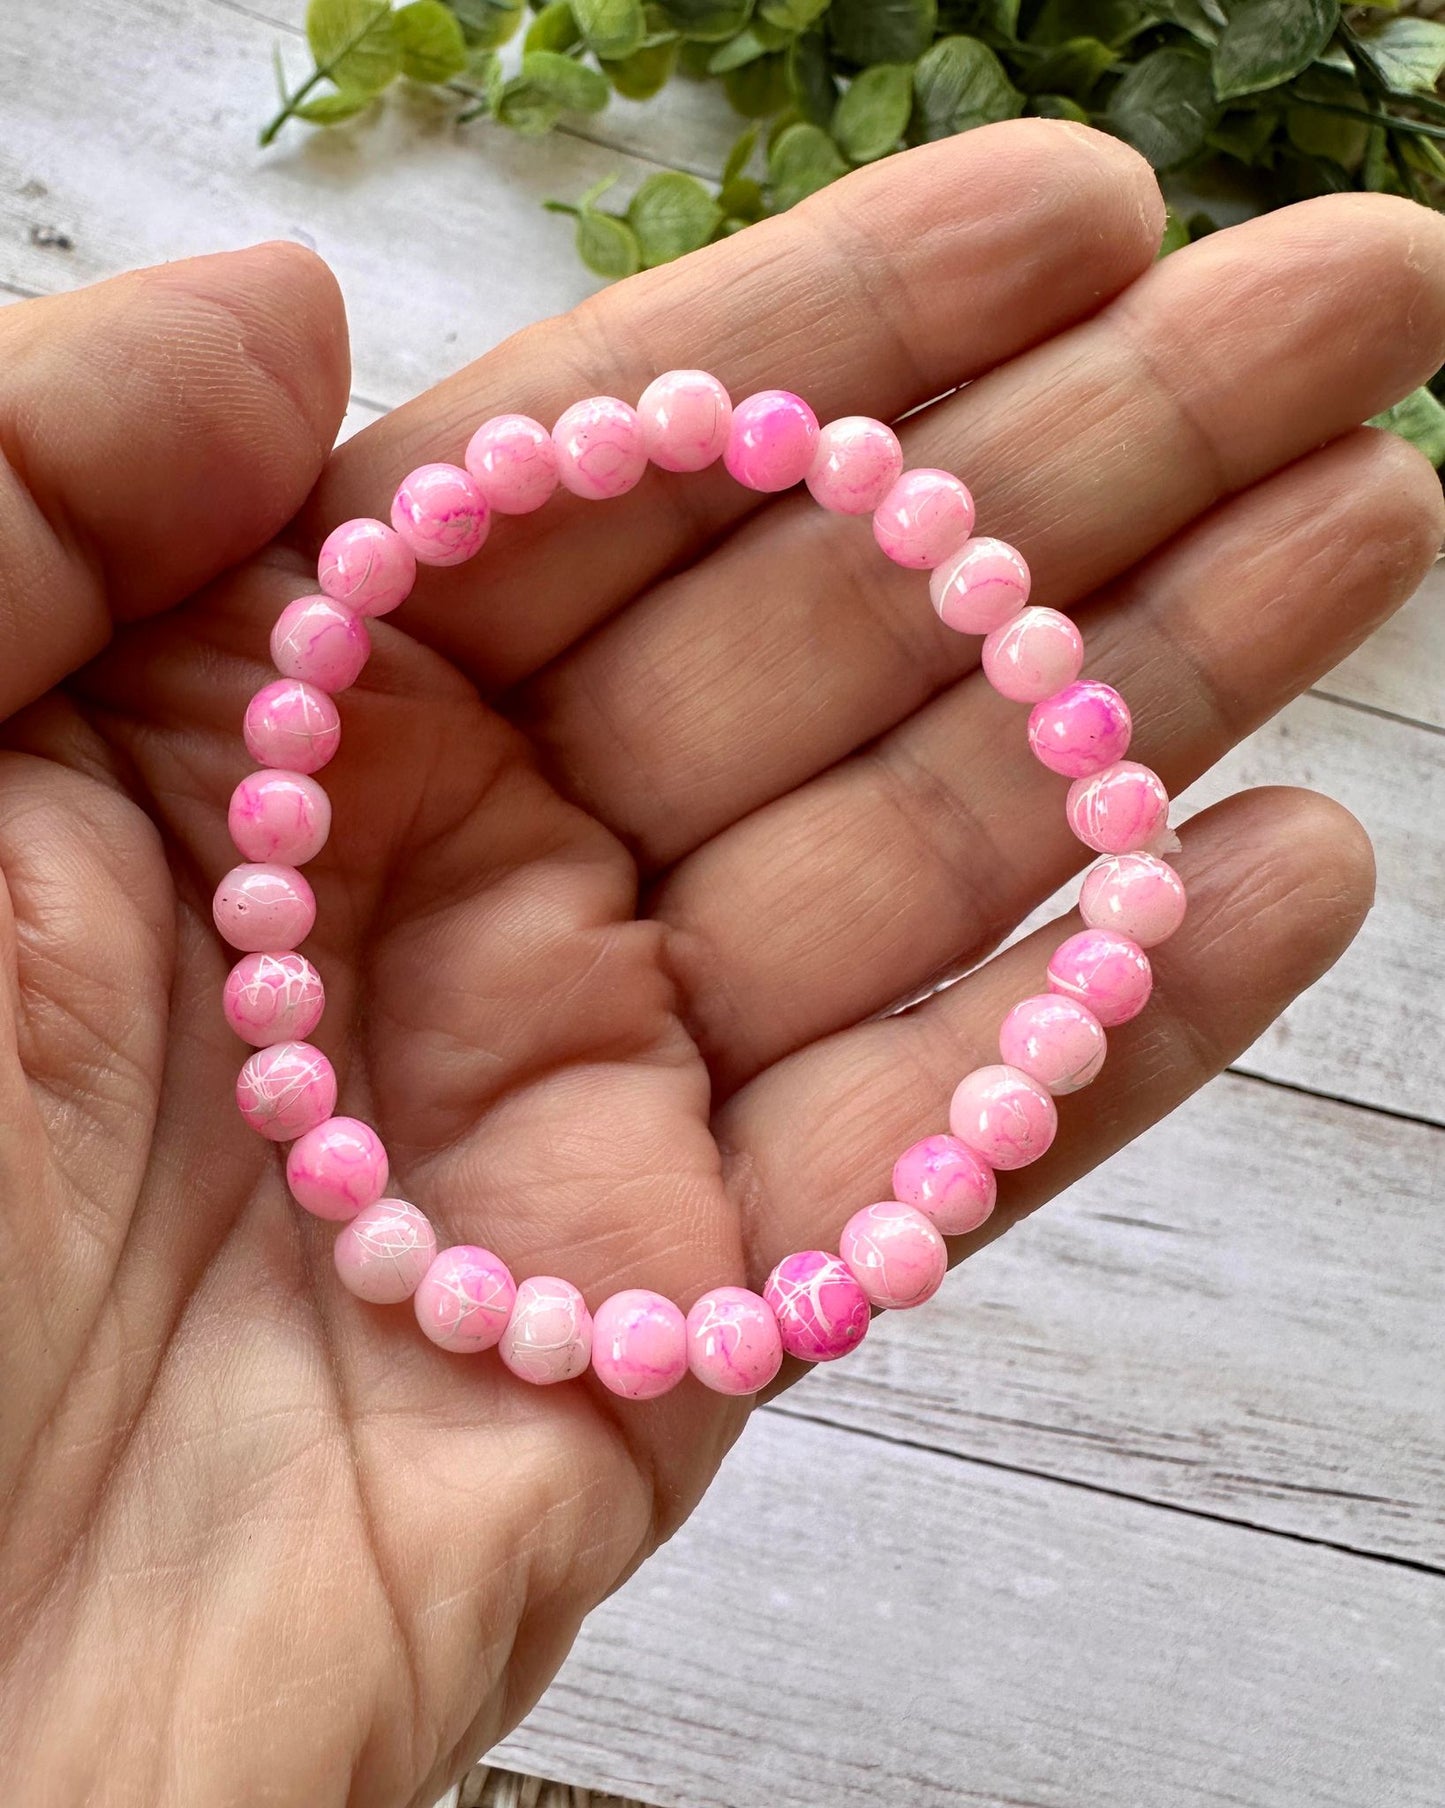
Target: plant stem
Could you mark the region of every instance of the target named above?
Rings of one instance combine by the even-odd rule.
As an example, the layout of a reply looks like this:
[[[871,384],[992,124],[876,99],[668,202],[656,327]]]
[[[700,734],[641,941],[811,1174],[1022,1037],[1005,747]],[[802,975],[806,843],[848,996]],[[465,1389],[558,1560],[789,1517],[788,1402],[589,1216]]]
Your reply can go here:
[[[1445,128],[1383,112],[1373,112],[1367,109],[1290,94],[1290,104],[1353,119],[1384,127],[1389,131],[1421,136],[1445,142]]]
[[[282,107],[261,132],[259,142],[262,147],[270,145],[286,122],[294,116],[298,108],[320,81],[334,79],[334,71],[375,29],[379,18],[390,18],[389,4],[387,12],[371,14],[352,36],[341,45],[332,58],[324,64],[318,64],[304,82],[284,100]]]

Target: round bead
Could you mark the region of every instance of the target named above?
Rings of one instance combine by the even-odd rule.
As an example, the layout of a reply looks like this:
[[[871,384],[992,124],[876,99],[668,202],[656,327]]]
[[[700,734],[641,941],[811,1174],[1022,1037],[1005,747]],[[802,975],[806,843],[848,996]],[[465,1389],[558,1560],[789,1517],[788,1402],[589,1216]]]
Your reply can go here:
[[[764,1298],[775,1314],[784,1350],[790,1355],[812,1362],[834,1361],[848,1354],[865,1337],[870,1321],[868,1300],[855,1277],[840,1257],[817,1249],[789,1254],[774,1268],[765,1285]]]
[[[295,867],[315,857],[326,843],[331,823],[331,801],[315,779],[296,773],[265,768],[242,779],[233,792],[228,811],[228,825],[233,843],[246,860],[257,862],[278,861]]]
[[[642,426],[636,411],[623,401],[605,395],[583,400],[568,408],[556,422],[552,434],[560,482],[569,492],[588,500],[610,500],[630,491],[639,482],[646,468],[648,455]]]
[[[669,472],[697,472],[711,465],[723,455],[728,441],[732,415],[732,403],[725,387],[706,371],[672,370],[654,379],[643,392],[637,407],[648,458],[658,467]]]
[[[609,1391],[631,1400],[652,1399],[672,1389],[687,1372],[687,1342],[684,1315],[672,1301],[647,1289],[627,1289],[604,1300],[594,1316],[591,1362],[594,1372]]]
[[[950,1129],[994,1169],[1014,1170],[1039,1158],[1049,1149],[1057,1130],[1057,1111],[1048,1091],[1027,1074],[1012,1066],[994,1065],[974,1070],[957,1085],[950,1106]]]
[[[500,1340],[515,1304],[516,1286],[508,1268],[493,1252],[477,1246],[457,1245],[441,1250],[429,1265],[414,1294],[414,1311],[425,1336],[444,1349],[457,1353],[473,1353],[492,1348]]]
[[[904,471],[873,514],[873,531],[880,548],[893,562],[910,569],[933,569],[957,551],[971,534],[975,518],[974,502],[966,486],[949,472],[925,468]]]
[[[340,739],[340,715],[334,702],[325,692],[302,680],[283,678],[266,685],[253,696],[246,710],[243,731],[246,748],[259,765],[306,775],[323,768],[336,753]]]
[[[727,470],[738,483],[751,490],[766,493],[782,492],[805,479],[812,466],[821,434],[815,413],[801,397],[783,390],[768,390],[752,395],[734,407],[724,459]]]
[[[1034,756],[1051,771],[1072,779],[1087,777],[1122,758],[1128,748],[1132,730],[1131,716],[1123,697],[1110,685],[1082,679],[1035,705],[1028,720],[1028,741]]]
[[[416,559],[411,549],[394,529],[373,518],[356,518],[340,525],[324,540],[318,559],[318,583],[323,593],[362,616],[376,617],[390,612],[408,597],[415,583]]]
[[[1003,1062],[1028,1074],[1055,1095],[1068,1094],[1088,1084],[1096,1077],[1107,1055],[1107,1042],[1101,1023],[1085,1006],[1072,999],[1053,994],[1041,994],[1024,999],[1009,1012],[1000,1028],[999,1047]]]
[[[1075,780],[1066,795],[1065,816],[1072,833],[1095,852],[1118,854],[1145,849],[1167,830],[1169,799],[1163,783],[1149,767],[1125,759],[1089,777]]]
[[[814,499],[826,510],[852,516],[874,513],[892,489],[903,469],[903,452],[895,431],[883,422],[864,416],[850,416],[828,423],[821,430],[813,463],[807,477],[807,486]]]
[[[688,1362],[693,1375],[714,1392],[737,1396],[754,1394],[772,1382],[781,1365],[783,1349],[777,1321],[771,1308],[759,1295],[741,1287],[723,1286],[706,1293],[692,1307],[686,1319]]]
[[[558,485],[556,452],[551,435],[537,420],[522,414],[511,413],[497,416],[483,423],[472,436],[464,455],[464,465],[490,508],[500,514],[512,516],[534,512],[550,499]]]
[[[242,951],[279,951],[289,949],[309,935],[315,923],[316,905],[313,890],[302,874],[292,867],[273,864],[242,864],[230,870],[221,881],[213,899],[213,917],[218,931],[231,946]]]
[[[1027,564],[1015,548],[998,539],[980,537],[967,540],[964,545],[938,565],[930,576],[930,595],[936,612],[947,627],[964,634],[989,635],[1020,614],[1028,600],[1031,578]]]
[[[840,1255],[873,1306],[886,1309],[906,1309],[924,1303],[936,1293],[946,1273],[947,1255],[942,1236],[926,1215],[903,1202],[889,1201],[866,1206],[847,1221],[840,1238]]]
[[[283,611],[273,629],[270,642],[271,659],[283,676],[307,681],[329,694],[346,689],[355,682],[371,653],[370,637],[362,619],[347,606],[323,595],[298,598]]]
[[[417,468],[404,478],[394,495],[391,510],[392,525],[421,564],[448,567],[465,562],[481,550],[490,528],[490,511],[483,495],[467,471],[448,463],[430,463]]]
[[[1070,618],[1054,610],[1033,605],[987,635],[982,647],[982,666],[988,682],[1001,696],[1019,703],[1033,703],[1052,695],[1078,677],[1084,658],[1083,638]]]
[[[431,1223],[417,1207],[400,1199],[382,1198],[363,1208],[339,1233],[333,1246],[333,1262],[343,1284],[354,1296],[374,1304],[397,1304],[411,1298],[437,1254],[437,1238]]]
[[[1104,1027],[1126,1023],[1142,1011],[1152,991],[1152,970],[1147,956],[1135,941],[1111,931],[1088,929],[1067,938],[1054,953],[1048,965],[1048,985],[1053,992],[1084,1005]]]
[[[262,1048],[245,1062],[238,1077],[235,1093],[239,1110],[249,1126],[272,1141],[289,1141],[299,1137],[332,1115],[338,1094],[335,1072],[327,1057],[306,1041],[290,1041]]]
[[[977,1229],[993,1213],[998,1189],[993,1171],[972,1149],[952,1135],[937,1134],[915,1143],[898,1158],[893,1171],[892,1181],[895,1198],[918,1209],[945,1235],[962,1235]]]
[[[296,1203],[314,1216],[331,1221],[347,1221],[380,1198],[385,1191],[389,1171],[387,1153],[374,1129],[359,1120],[344,1116],[332,1116],[298,1139],[291,1149],[285,1162],[288,1185]]]
[[[593,1320],[580,1291],[568,1281],[554,1276],[530,1277],[519,1284],[512,1313],[498,1345],[501,1360],[514,1375],[534,1385],[548,1385],[575,1378],[587,1370],[592,1350]]]
[[[223,1010],[228,1023],[238,1036],[255,1047],[267,1047],[279,1042],[303,1040],[315,1030],[323,1014],[325,1002],[324,985],[314,965],[301,954],[293,952],[255,952],[245,955],[230,971],[223,990]]]
[[[1162,859],[1141,852],[1104,857],[1089,870],[1082,884],[1079,903],[1082,920],[1091,928],[1111,930],[1126,936],[1146,950],[1163,942],[1175,933],[1185,919],[1187,900],[1184,885],[1175,869]]]

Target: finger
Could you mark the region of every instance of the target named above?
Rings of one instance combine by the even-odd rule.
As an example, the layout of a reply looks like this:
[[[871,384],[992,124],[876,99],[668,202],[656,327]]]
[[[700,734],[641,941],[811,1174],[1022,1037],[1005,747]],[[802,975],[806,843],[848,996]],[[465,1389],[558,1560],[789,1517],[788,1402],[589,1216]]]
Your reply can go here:
[[[0,713],[8,715],[90,657],[108,640],[112,623],[164,609],[271,538],[296,511],[324,462],[345,405],[348,374],[344,318],[335,282],[321,261],[293,244],[273,244],[137,271],[91,288],[18,305],[0,312]]]
[[[653,901],[670,934],[674,968],[691,1002],[691,1023],[724,1091],[790,1050],[924,989],[943,974],[972,966],[1088,857],[1063,820],[1065,782],[1029,756],[1021,707],[998,696],[975,671],[871,748],[734,826],[681,864]],[[1445,518],[1437,475],[1398,437],[1362,429],[1219,508],[1082,612],[1091,675],[1115,684],[1129,701],[1135,725],[1131,756],[1152,765],[1176,792],[1340,659],[1413,592],[1437,552]]]
[[[1375,413],[1433,373],[1445,356],[1445,222],[1408,203],[1357,195],[1331,197],[1253,221],[1167,258],[1093,320],[1023,356],[917,417],[904,434],[909,462],[961,471],[978,496],[981,530],[1016,542],[1033,568],[1035,600],[1064,608],[1137,560],[1211,504]],[[823,516],[805,497],[740,530],[712,559],[666,584],[543,674],[523,703],[563,785],[619,831],[653,866],[670,862],[722,827],[826,767],[899,721],[976,660],[977,643],[941,628],[918,578],[883,561],[864,525]]]
[[[802,391],[823,416],[867,410],[890,419],[1091,312],[1147,266],[1158,249],[1163,207],[1147,165],[1116,141],[1081,128],[1033,119],[982,129],[858,171],[797,208],[683,260],[606,290],[578,310],[520,334],[472,367],[352,439],[337,455],[307,516],[313,543],[348,515],[381,513],[405,471],[425,460],[460,457],[472,430],[494,412],[518,410],[551,423],[566,405],[589,394],[611,393],[633,402],[653,376],[668,368],[706,365],[738,396],[776,384]],[[649,473],[637,490],[604,508],[559,495],[539,514],[502,523],[478,566],[424,572],[408,614],[428,638],[486,684],[509,683],[531,671],[760,502],[717,470],[692,479]]]

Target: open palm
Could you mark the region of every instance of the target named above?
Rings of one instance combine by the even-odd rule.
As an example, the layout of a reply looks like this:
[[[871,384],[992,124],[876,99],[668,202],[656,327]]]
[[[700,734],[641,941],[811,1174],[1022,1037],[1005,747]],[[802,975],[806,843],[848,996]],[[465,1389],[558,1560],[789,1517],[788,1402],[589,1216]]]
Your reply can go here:
[[[290,1206],[277,1159],[230,1107],[239,1048],[216,1003],[229,958],[209,925],[246,698],[262,679],[267,630],[337,520],[380,511],[409,467],[457,454],[479,419],[512,408],[546,419],[590,392],[633,397],[662,368],[704,365],[739,395],[774,383],[804,392],[820,415],[917,413],[902,430],[909,461],[959,470],[977,494],[981,526],[1026,550],[1038,600],[1081,611],[1095,671],[1135,705],[1137,751],[1176,789],[1339,658],[1413,589],[1442,531],[1435,475],[1402,442],[1352,426],[1422,381],[1445,357],[1445,225],[1403,202],[1338,196],[1232,231],[1154,266],[1162,210],[1147,169],[1113,141],[1067,126],[1022,121],[889,160],[776,220],[522,335],[328,459],[347,384],[340,304],[323,268],[288,246],[174,266],[0,315],[0,712],[0,952],[0,1766],[12,1801],[422,1803],[527,1710],[592,1607],[688,1514],[746,1414],[693,1384],[639,1406],[584,1383],[542,1390],[426,1343],[406,1310],[361,1306],[332,1275],[329,1230]],[[998,1019],[1042,974],[1037,940],[976,964],[1081,862],[1061,819],[1061,783],[1023,755],[1021,718],[973,672],[977,646],[940,628],[919,579],[886,565],[859,524],[702,478],[650,475],[617,504],[556,500],[539,516],[501,523],[473,566],[425,573],[344,704],[332,843],[312,867],[329,1012],[318,1038],[342,1074],[342,1107],[378,1124],[403,1192],[451,1239],[494,1247],[517,1273],[563,1273],[589,1296],[646,1284],[686,1304],[714,1283],[759,1280],[784,1251],[832,1242],[852,1209],[886,1195],[893,1154],[941,1122],[952,1082],[991,1052]],[[1341,951],[1369,903],[1370,852],[1352,819],[1306,793],[1258,792],[1195,820],[1184,837],[1191,918],[1158,960],[1155,1006],[1117,1036],[1099,1082],[1066,1102],[1054,1153],[1007,1183],[991,1234],[1107,1155],[1217,1071]]]

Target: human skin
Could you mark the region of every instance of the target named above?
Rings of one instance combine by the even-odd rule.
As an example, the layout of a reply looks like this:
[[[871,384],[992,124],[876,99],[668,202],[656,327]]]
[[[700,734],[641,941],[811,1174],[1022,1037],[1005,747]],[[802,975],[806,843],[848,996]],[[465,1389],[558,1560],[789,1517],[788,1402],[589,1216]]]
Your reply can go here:
[[[587,1378],[543,1389],[427,1342],[409,1309],[359,1303],[336,1281],[328,1227],[288,1201],[280,1152],[238,1121],[231,1094],[243,1055],[218,1006],[230,958],[210,926],[210,892],[231,865],[226,803],[247,766],[239,729],[278,611],[315,588],[316,548],[348,516],[386,516],[395,484],[419,463],[458,460],[480,420],[510,410],[548,421],[588,394],[636,398],[658,370],[706,367],[737,397],[785,382],[827,419],[860,411],[887,419],[956,390],[899,428],[909,463],[959,471],[984,527],[1024,550],[1038,602],[1076,614],[1096,673],[1129,698],[1136,755],[1175,791],[1352,648],[1415,587],[1442,535],[1437,479],[1401,441],[1353,426],[1422,382],[1445,359],[1445,223],[1399,200],[1336,195],[1218,235],[1155,264],[1163,211],[1149,171],[1117,142],[1034,120],[985,129],[867,167],[789,213],[526,332],[329,455],[348,387],[343,312],[327,271],[294,245],[186,262],[0,312],[0,716],[0,1374],[0,1779],[11,1802],[424,1805],[537,1699],[588,1612],[685,1518],[749,1408],[686,1380],[660,1400],[620,1401]],[[760,1286],[787,1251],[832,1247],[851,1213],[885,1196],[895,1156],[944,1124],[958,1077],[991,1061],[1008,1007],[1040,989],[1056,931],[976,963],[1085,859],[1062,820],[1064,782],[1026,754],[1022,715],[977,674],[978,645],[939,626],[922,576],[889,565],[862,522],[738,488],[718,469],[500,521],[475,564],[425,569],[342,706],[342,746],[319,777],[336,804],[332,838],[309,867],[328,1013],[313,1039],[337,1066],[341,1110],[376,1124],[399,1196],[416,1200],[450,1241],[494,1248],[517,1274],[564,1274],[594,1306],[620,1288],[653,1287],[686,1309],[715,1285]],[[1218,1071],[1344,949],[1370,903],[1369,844],[1342,809],[1305,793],[1269,789],[1199,815],[1183,835],[1189,915],[1152,959],[1152,1004],[1115,1034],[1095,1084],[1059,1101],[1060,1133],[1044,1160],[999,1178],[999,1205],[959,1258],[1091,1168]],[[963,981],[899,1016],[876,1012],[975,966]]]

